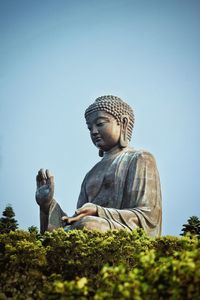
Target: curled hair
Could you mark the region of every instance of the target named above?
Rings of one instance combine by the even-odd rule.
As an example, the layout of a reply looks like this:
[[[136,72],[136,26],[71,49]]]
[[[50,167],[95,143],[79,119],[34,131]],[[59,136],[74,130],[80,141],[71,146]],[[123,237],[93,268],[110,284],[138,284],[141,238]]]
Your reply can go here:
[[[89,114],[90,114],[97,111],[104,111],[112,115],[117,121],[118,125],[122,123],[123,123],[123,118],[126,117],[128,118],[127,135],[127,137],[129,141],[131,140],[132,132],[134,125],[134,120],[135,120],[133,111],[131,107],[117,96],[110,95],[107,95],[99,97],[86,109],[85,114],[85,118],[87,118]]]

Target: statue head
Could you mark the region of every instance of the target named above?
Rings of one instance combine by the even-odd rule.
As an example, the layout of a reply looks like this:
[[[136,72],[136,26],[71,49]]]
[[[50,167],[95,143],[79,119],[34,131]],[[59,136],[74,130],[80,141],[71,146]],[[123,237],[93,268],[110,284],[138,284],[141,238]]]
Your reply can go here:
[[[101,118],[103,115],[108,118],[108,122],[111,122],[114,127],[114,121],[113,123],[112,118],[118,126],[118,127],[119,128],[115,127],[115,135],[117,135],[118,130],[120,127],[119,134],[119,138],[118,143],[121,148],[125,148],[128,144],[131,139],[133,127],[134,125],[134,114],[132,108],[126,103],[118,97],[110,95],[105,95],[107,96],[102,96],[98,98],[86,109],[85,114],[87,124],[92,117],[92,116],[97,117],[99,113]],[[106,151],[104,150],[106,149],[101,149],[99,146],[100,150]],[[92,135],[91,133],[91,137],[92,139]],[[110,120],[109,118],[110,115]]]

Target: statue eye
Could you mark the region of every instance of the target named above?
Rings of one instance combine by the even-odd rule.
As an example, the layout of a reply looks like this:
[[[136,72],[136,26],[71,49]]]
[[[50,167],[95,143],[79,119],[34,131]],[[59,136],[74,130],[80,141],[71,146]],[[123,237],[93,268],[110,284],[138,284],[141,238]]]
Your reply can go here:
[[[98,122],[96,125],[99,127],[103,126],[106,122],[105,121],[103,122]]]

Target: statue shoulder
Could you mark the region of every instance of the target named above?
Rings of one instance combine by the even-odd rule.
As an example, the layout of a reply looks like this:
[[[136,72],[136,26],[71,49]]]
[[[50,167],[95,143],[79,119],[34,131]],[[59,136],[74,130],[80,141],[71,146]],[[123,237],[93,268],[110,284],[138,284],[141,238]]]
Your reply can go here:
[[[155,163],[155,159],[153,155],[148,151],[143,149],[137,150],[133,148],[128,148],[127,151],[128,156],[132,159],[130,160],[137,160],[150,161],[154,161]]]

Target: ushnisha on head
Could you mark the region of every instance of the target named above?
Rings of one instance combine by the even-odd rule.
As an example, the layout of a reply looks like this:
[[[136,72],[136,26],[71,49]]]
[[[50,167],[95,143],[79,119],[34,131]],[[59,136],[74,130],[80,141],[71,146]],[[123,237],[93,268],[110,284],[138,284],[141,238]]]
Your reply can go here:
[[[120,137],[119,141],[119,145],[121,148],[125,148],[128,144],[131,139],[133,127],[134,127],[134,114],[132,108],[126,103],[123,100],[116,96],[110,95],[107,95],[99,97],[86,109],[85,114],[86,121],[88,120],[91,114],[99,112],[97,111],[102,111],[114,117],[121,129]]]

